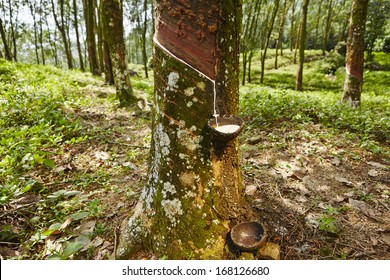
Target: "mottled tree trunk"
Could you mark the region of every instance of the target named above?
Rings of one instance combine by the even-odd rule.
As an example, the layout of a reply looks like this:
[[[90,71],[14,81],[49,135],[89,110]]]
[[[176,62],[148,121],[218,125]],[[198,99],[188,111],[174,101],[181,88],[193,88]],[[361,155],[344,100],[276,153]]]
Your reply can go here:
[[[95,18],[95,9],[94,0],[83,0],[84,9],[84,13],[86,28],[86,37],[88,53],[88,58],[90,70],[93,75],[99,76],[101,73],[98,62],[96,46],[96,42],[94,26]]]
[[[78,16],[77,1],[75,0],[73,0],[73,6],[74,20],[74,24],[76,36],[76,42],[78,51],[80,68],[84,73],[85,70],[84,63],[82,53],[80,40],[78,22]]]
[[[17,31],[17,27],[15,27],[15,24],[17,24],[18,19],[19,5],[21,4],[17,3],[15,4],[11,3],[11,0],[8,0],[9,12],[9,16],[10,30],[11,38],[13,49],[13,53],[12,55],[15,62],[17,62],[18,61],[17,56],[17,44],[16,40],[17,34],[16,36]],[[14,7],[17,10],[15,11],[14,12]],[[16,22],[14,25],[14,21]]]
[[[42,64],[45,65],[46,63],[45,52],[43,39],[44,35],[43,28],[43,23],[44,11],[43,11],[44,9],[43,4],[44,6],[43,0],[40,0],[39,4],[39,8],[38,12],[39,16],[39,40],[41,55],[42,60]]]
[[[290,20],[290,25],[289,38],[289,42],[290,52],[292,52],[295,44],[294,36],[295,30],[295,14],[296,4],[296,0],[292,0],[292,8]]]
[[[34,44],[35,50],[34,48],[36,58],[36,62],[39,66],[40,62],[39,57],[39,51],[38,40],[37,21],[36,17],[37,13],[37,3],[34,1],[30,2],[28,4],[33,21],[34,39]]]
[[[94,0],[95,2],[95,7],[97,7],[97,16],[95,20],[94,21],[95,26],[95,30],[97,30],[97,43],[98,61],[99,65],[100,73],[105,73],[104,54],[103,45],[104,47],[103,36],[102,18],[101,1]]]
[[[5,54],[5,59],[12,61],[12,58],[10,50],[8,45],[7,38],[1,18],[0,19],[0,32],[3,43]]]
[[[324,0],[319,0],[318,4],[316,3],[318,6],[318,12],[316,15],[315,34],[314,43],[313,49],[317,49],[318,43],[319,24],[321,18],[322,10],[322,5]]]
[[[114,85],[115,84],[112,66],[112,63],[111,58],[109,52],[109,48],[107,43],[103,37],[103,52],[104,64],[105,82],[110,85]]]
[[[65,13],[64,0],[59,0],[58,3],[60,11],[60,18],[58,18],[55,5],[54,0],[51,0],[53,15],[56,25],[61,34],[64,47],[65,53],[67,59],[68,67],[69,69],[73,69],[73,62],[71,50],[70,48],[66,30],[65,19]]]
[[[348,103],[351,107],[355,108],[360,106],[361,94],[363,82],[364,46],[365,48],[364,41],[365,25],[367,14],[368,0],[353,0],[349,28],[347,43],[346,64],[346,74],[342,99],[342,101]]]
[[[276,41],[275,50],[275,59],[274,68],[277,69],[278,69],[278,54],[279,56],[278,50],[280,49],[282,54],[282,47],[283,33],[284,25],[286,17],[287,11],[287,4],[288,0],[285,0],[283,6],[280,18],[280,23],[278,29],[278,36]]]
[[[213,113],[213,89],[215,80],[217,91],[217,109],[220,114],[236,115],[238,111],[239,42],[241,19],[241,1],[234,0],[219,1],[215,0],[169,1],[157,0],[156,4],[155,67],[155,112],[153,124],[152,144],[148,183],[144,189],[132,216],[124,222],[117,254],[119,258],[128,258],[140,250],[148,250],[158,256],[166,256],[170,259],[219,259],[224,257],[225,252],[226,236],[232,225],[240,221],[250,219],[242,213],[250,214],[244,201],[239,164],[237,139],[222,143],[214,141],[206,124]],[[179,59],[172,56],[173,51]],[[202,63],[195,60],[198,56]]]
[[[148,78],[148,65],[147,67],[148,61],[146,48],[146,44],[147,24],[148,19],[147,16],[147,8],[148,0],[144,0],[143,7],[144,18],[143,18],[142,37],[142,53],[144,69],[145,77]]]
[[[300,26],[299,47],[299,63],[296,78],[296,85],[295,89],[299,91],[303,89],[302,81],[303,83],[303,75],[304,55],[306,39],[306,34],[307,14],[308,10],[309,0],[304,0],[302,8],[302,12],[301,17]]]
[[[102,5],[103,35],[107,43],[111,59],[117,97],[120,103],[120,108],[134,104],[136,100],[130,81],[130,76],[127,69],[124,36],[122,0],[102,0],[101,5]]]
[[[280,0],[275,0],[274,3],[273,13],[268,25],[266,34],[267,32],[264,48],[264,50],[261,56],[261,68],[260,83],[263,83],[264,79],[265,63],[266,56],[269,43],[273,28],[279,5]]]
[[[334,4],[333,0],[327,0],[329,1],[327,9],[327,16],[325,24],[325,28],[323,36],[323,54],[324,56],[326,52],[328,47],[329,34],[330,34],[332,19],[334,10]]]

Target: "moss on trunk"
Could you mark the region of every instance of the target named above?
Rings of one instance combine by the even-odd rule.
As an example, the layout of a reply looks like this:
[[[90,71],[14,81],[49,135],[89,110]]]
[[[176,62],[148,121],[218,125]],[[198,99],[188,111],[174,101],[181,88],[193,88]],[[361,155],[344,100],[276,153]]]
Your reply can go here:
[[[346,74],[342,99],[342,101],[350,105],[351,107],[356,108],[360,106],[360,102],[362,89],[363,79],[364,53],[365,46],[364,41],[365,25],[367,14],[368,0],[354,0],[352,4],[352,8],[347,42],[346,65]]]
[[[171,259],[193,258],[198,259],[222,259],[225,254],[225,239],[232,225],[240,221],[250,219],[244,213],[250,213],[244,201],[239,164],[237,139],[222,144],[212,139],[207,123],[213,113],[214,85],[212,80],[174,57],[156,45],[154,58],[155,70],[155,110],[153,124],[152,143],[148,182],[143,191],[139,202],[132,216],[124,223],[117,253],[119,258],[128,258],[138,251],[144,249],[154,252],[158,256],[166,256]],[[212,13],[217,13],[219,25],[213,52],[216,57],[215,61],[218,110],[219,114],[237,114],[238,108],[239,39],[241,19],[241,2],[234,0],[224,1],[223,5],[215,0],[209,5]],[[199,2],[204,5],[206,1],[177,1],[176,5],[187,5],[194,9]],[[157,1],[156,11],[165,1]],[[214,30],[209,31],[214,34]]]
[[[124,39],[122,0],[101,0],[102,9],[103,31],[105,40],[107,44],[111,60],[114,79],[116,87],[116,94],[120,103],[119,107],[123,107],[131,105],[135,103],[137,99],[134,95],[130,80],[130,76],[126,64],[126,55]]]

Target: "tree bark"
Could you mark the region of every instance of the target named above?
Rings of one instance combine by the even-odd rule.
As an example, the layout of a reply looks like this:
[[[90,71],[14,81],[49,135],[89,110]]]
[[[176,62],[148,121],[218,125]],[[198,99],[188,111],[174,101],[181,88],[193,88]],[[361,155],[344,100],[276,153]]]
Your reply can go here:
[[[136,101],[130,81],[130,76],[127,70],[124,36],[123,19],[122,0],[102,0],[101,4],[103,13],[103,35],[107,43],[112,64],[117,97],[120,103],[120,107],[123,107],[133,105]]]
[[[40,0],[39,3],[38,13],[39,15],[39,37],[38,35],[39,40],[41,55],[42,60],[42,64],[45,65],[46,63],[45,53],[43,41],[43,35],[44,37],[43,30],[43,16],[44,18],[43,11],[43,0]]]
[[[316,49],[317,49],[318,43],[319,24],[321,17],[321,16],[323,0],[319,0],[318,7],[318,12],[316,16],[315,33],[314,44],[313,48]]]
[[[296,0],[292,0],[292,8],[290,20],[290,25],[289,38],[289,42],[290,52],[292,52],[295,44],[294,36],[295,28],[295,14],[296,4]]]
[[[342,101],[350,105],[351,107],[356,108],[360,106],[361,95],[363,82],[364,50],[365,47],[364,42],[365,25],[367,14],[368,0],[353,0],[349,28],[347,43],[346,64],[346,74],[343,93],[342,97]]]
[[[266,56],[270,38],[272,31],[274,23],[277,13],[279,5],[280,0],[275,0],[273,5],[274,5],[273,13],[269,23],[269,25],[267,28],[267,32],[266,39],[265,43],[264,50],[261,56],[261,70],[260,83],[263,83],[264,79],[265,63]]]
[[[103,37],[102,22],[102,18],[101,13],[102,15],[101,6],[101,2],[100,0],[98,5],[97,0],[93,0],[95,1],[95,7],[97,7],[97,16],[95,20],[94,19],[95,28],[97,31],[97,48],[98,58],[100,73],[106,72],[105,71],[104,66],[105,68],[104,59],[104,55],[103,44],[104,46]]]
[[[143,11],[144,15],[142,33],[142,51],[143,63],[144,67],[145,77],[148,78],[148,65],[147,67],[148,61],[147,57],[146,44],[147,25],[147,8],[148,0],[144,0],[143,7]]]
[[[74,20],[74,24],[76,36],[76,40],[78,53],[79,57],[79,62],[81,71],[85,71],[84,63],[82,53],[80,40],[78,22],[78,16],[77,1],[75,0],[73,0],[73,6]]]
[[[98,76],[101,74],[99,67],[97,55],[96,45],[96,41],[94,29],[95,23],[94,25],[95,17],[95,9],[94,0],[83,0],[84,9],[84,13],[86,28],[86,35],[88,54],[89,64],[90,70],[93,75]]]
[[[216,0],[163,1],[156,0],[155,69],[155,112],[153,124],[152,143],[148,182],[131,217],[124,222],[117,252],[117,256],[121,258],[131,257],[140,250],[147,250],[154,253],[157,257],[166,256],[170,259],[220,259],[224,257],[225,251],[226,237],[232,225],[240,221],[250,219],[244,215],[251,212],[245,208],[238,157],[238,144],[237,139],[222,143],[213,140],[207,126],[208,121],[213,112],[213,90],[215,81],[217,93],[217,107],[220,114],[236,115],[238,111],[239,61],[239,44],[241,21],[241,0],[226,0],[222,3]],[[203,51],[211,51],[209,68],[197,68],[189,57],[201,55]],[[168,46],[161,44],[173,41],[165,41],[163,37],[171,34],[174,43]],[[190,54],[178,48],[187,47]],[[198,45],[198,49],[193,49],[188,44]],[[200,35],[192,38],[193,33]],[[174,56],[173,52],[181,55]],[[165,21],[170,16],[169,22]]]
[[[327,12],[327,16],[325,24],[325,28],[323,36],[323,54],[324,56],[326,52],[328,47],[328,41],[331,27],[331,23],[333,14],[333,10],[334,6],[333,0],[329,0]]]
[[[299,64],[296,77],[296,90],[301,91],[303,90],[303,84],[302,86],[303,76],[304,55],[306,39],[306,34],[307,14],[308,10],[309,0],[304,0],[302,8],[302,12],[301,17],[300,26],[299,47]]]
[[[31,15],[33,19],[34,38],[34,44],[35,50],[36,62],[38,65],[40,64],[39,55],[38,37],[37,24],[36,16],[37,12],[37,3],[34,1],[30,2],[29,3],[29,7]]]
[[[59,61],[57,52],[56,35],[56,29],[54,29],[54,40],[52,40],[51,35],[50,29],[48,21],[47,16],[44,17],[46,26],[48,33],[48,40],[51,47],[54,60],[55,66],[59,66]]]
[[[0,17],[0,30],[1,36],[3,43],[5,55],[5,59],[11,61],[12,61],[12,57],[8,44],[6,34],[4,28],[3,23]]]
[[[73,69],[73,60],[71,50],[70,48],[66,30],[65,21],[65,19],[64,0],[59,0],[60,15],[60,19],[58,19],[58,16],[56,12],[56,8],[54,2],[54,0],[51,0],[53,15],[56,25],[61,34],[64,46],[68,67],[69,69]]]
[[[278,35],[275,46],[275,59],[274,68],[277,69],[278,69],[278,54],[279,56],[278,50],[280,49],[282,54],[282,47],[283,33],[284,25],[288,8],[287,7],[287,1],[289,0],[284,0],[284,2],[280,18],[280,23],[278,29]]]
[[[17,62],[18,61],[17,56],[17,52],[16,31],[17,27],[15,27],[14,22],[15,19],[17,25],[18,15],[19,3],[14,3],[16,4],[11,3],[11,0],[8,0],[9,8],[9,14],[10,30],[12,43],[13,49],[13,53],[12,55],[15,62]],[[16,12],[14,11],[13,7],[17,8],[16,9]]]

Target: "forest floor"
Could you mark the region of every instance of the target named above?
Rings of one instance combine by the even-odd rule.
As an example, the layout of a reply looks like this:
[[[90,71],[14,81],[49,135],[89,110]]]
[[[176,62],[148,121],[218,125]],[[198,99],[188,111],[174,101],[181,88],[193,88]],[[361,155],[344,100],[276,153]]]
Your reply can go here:
[[[294,99],[297,93],[288,90],[277,93],[275,89],[253,85],[242,86],[242,114],[247,125],[240,139],[241,168],[246,197],[269,231],[269,240],[280,245],[282,259],[390,259],[390,148],[388,136],[388,104],[383,110],[383,122],[374,122],[374,117],[365,111],[359,113],[366,114],[365,118],[372,120],[372,129],[356,127],[335,127],[329,118],[330,124],[323,121],[320,115],[313,116],[298,106],[301,99]],[[100,79],[78,75],[68,78],[76,84],[71,94],[62,88],[62,94],[72,96],[60,107],[67,120],[77,124],[72,135],[65,136],[49,145],[40,144],[40,152],[19,155],[19,161],[25,162],[23,166],[15,165],[12,172],[3,172],[9,163],[3,160],[0,164],[2,190],[0,204],[0,257],[6,259],[109,259],[113,257],[121,224],[131,212],[146,181],[151,132],[149,111],[135,113],[125,109],[117,109],[114,88],[104,85]],[[152,79],[133,78],[134,87],[140,92],[152,92]],[[7,142],[3,136],[1,145],[9,152],[15,147],[14,138]],[[383,97],[378,104],[389,98],[390,85],[386,84],[382,86]],[[274,109],[273,114],[279,113],[280,118],[268,117],[264,112],[265,107]],[[277,99],[279,93],[287,99],[280,103],[266,103]],[[335,87],[333,81],[321,74],[323,82]],[[308,92],[299,97],[306,101],[314,93]],[[349,115],[342,110],[344,119],[357,117],[353,114]],[[278,69],[280,74],[291,66],[286,64],[285,68]],[[382,76],[389,77],[388,72],[383,71]],[[36,162],[26,167],[27,161]],[[317,93],[323,97],[330,93]],[[151,258],[146,254],[140,257]],[[64,119],[62,125],[67,126]]]

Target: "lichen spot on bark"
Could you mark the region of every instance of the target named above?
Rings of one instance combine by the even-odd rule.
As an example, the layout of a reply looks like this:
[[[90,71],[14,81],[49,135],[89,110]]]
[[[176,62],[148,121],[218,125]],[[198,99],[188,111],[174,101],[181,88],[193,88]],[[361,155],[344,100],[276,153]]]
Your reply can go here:
[[[178,73],[176,72],[170,72],[168,76],[168,83],[167,90],[172,90],[172,91],[178,88],[178,82],[180,77]]]
[[[199,89],[204,91],[206,86],[204,82],[199,82],[198,81],[197,86]]]
[[[190,87],[188,88],[187,88],[184,90],[184,94],[189,97],[193,95],[194,93],[195,87]]]
[[[183,214],[182,205],[181,201],[179,199],[175,198],[172,200],[162,200],[161,203],[162,206],[165,214],[172,224],[174,226],[178,225],[177,224],[177,220],[176,217]]]
[[[186,187],[191,187],[191,188],[195,187],[195,173],[193,172],[185,172],[181,173],[179,178],[182,185]]]
[[[168,197],[166,196],[170,194],[174,194],[176,193],[176,189],[174,185],[173,185],[169,182],[165,182],[163,185],[162,194],[164,199]]]

